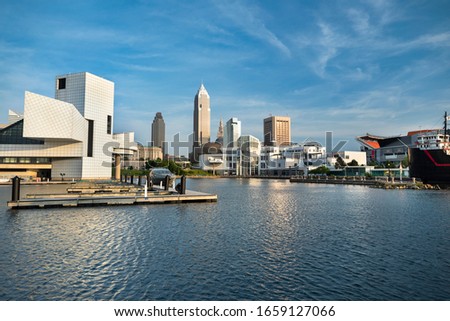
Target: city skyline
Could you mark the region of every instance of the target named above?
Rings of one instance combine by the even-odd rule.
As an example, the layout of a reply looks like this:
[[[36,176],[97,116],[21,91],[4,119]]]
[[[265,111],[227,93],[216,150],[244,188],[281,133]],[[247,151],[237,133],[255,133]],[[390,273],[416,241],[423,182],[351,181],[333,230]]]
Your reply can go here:
[[[90,71],[116,83],[114,131],[136,131],[136,140],[145,144],[151,140],[147,127],[155,114],[163,105],[168,139],[179,133],[184,140],[192,131],[192,95],[202,82],[211,94],[211,124],[234,117],[242,121],[242,135],[251,134],[263,141],[261,120],[271,115],[289,116],[292,121],[292,142],[301,142],[308,137],[324,142],[325,131],[333,131],[335,139],[347,139],[356,147],[355,136],[364,134],[397,135],[414,129],[440,127],[442,111],[449,109],[450,31],[449,4],[444,1],[368,1],[331,2],[326,1],[269,3],[258,1],[221,2],[217,1],[126,3],[61,2],[57,4],[45,0],[34,6],[25,1],[2,3],[0,13],[0,123],[7,123],[8,108],[22,112],[24,89],[51,97],[52,92],[47,85],[56,74]]]

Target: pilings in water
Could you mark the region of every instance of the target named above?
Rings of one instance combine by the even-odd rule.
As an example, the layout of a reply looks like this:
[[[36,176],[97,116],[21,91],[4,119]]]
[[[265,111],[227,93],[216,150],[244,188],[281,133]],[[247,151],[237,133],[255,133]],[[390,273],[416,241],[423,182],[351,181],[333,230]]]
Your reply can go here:
[[[217,195],[188,190],[186,188],[186,177],[182,176],[179,184],[173,190],[166,182],[171,180],[167,178],[164,188],[149,189],[144,186],[118,184],[84,183],[73,186],[67,189],[66,193],[40,194],[27,194],[25,198],[20,199],[20,178],[13,179],[12,197],[11,201],[7,202],[8,207],[13,209],[28,208],[68,207],[91,206],[152,204],[175,203],[202,202],[217,202]]]
[[[11,201],[13,202],[17,202],[20,198],[20,178],[17,176],[15,176],[12,180],[12,194]]]
[[[183,175],[179,184],[177,184],[175,188],[178,193],[181,194],[186,194],[186,177],[187,176]]]

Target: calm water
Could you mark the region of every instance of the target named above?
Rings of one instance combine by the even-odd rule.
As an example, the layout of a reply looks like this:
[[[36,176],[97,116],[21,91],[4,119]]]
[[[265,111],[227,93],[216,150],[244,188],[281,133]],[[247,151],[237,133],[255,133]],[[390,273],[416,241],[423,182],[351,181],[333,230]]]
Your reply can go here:
[[[10,211],[4,206],[10,195],[10,186],[0,186],[0,300],[450,300],[450,191],[389,191],[349,186],[291,184],[286,181],[226,179],[188,180],[189,189],[218,193],[219,203],[82,208]]]

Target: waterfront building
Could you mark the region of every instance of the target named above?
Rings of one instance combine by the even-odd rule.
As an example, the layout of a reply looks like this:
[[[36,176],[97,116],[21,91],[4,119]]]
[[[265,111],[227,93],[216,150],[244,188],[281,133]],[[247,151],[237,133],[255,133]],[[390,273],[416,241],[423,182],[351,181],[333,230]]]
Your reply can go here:
[[[226,123],[224,130],[223,142],[223,146],[227,148],[232,148],[237,147],[237,141],[238,139],[241,135],[241,122],[235,117],[229,119]]]
[[[130,144],[123,146],[113,139],[114,87],[114,83],[108,80],[86,72],[56,76],[55,84],[55,99],[29,92],[25,92],[23,115],[10,111],[8,119],[11,123],[0,130],[0,176],[11,177],[17,175],[25,179],[110,179],[112,172],[112,158],[115,148],[121,147],[124,152],[130,152]]]
[[[374,162],[380,163],[384,163],[389,161],[398,164],[408,157],[408,147],[413,147],[413,142],[417,140],[417,135],[423,131],[413,131],[415,132],[410,132],[405,136],[403,135],[388,137],[379,136],[368,134],[356,137],[356,139],[361,145],[361,151],[366,152],[366,164],[370,164]]]
[[[217,143],[209,143],[204,145],[200,155],[199,156],[199,167],[203,170],[210,171],[217,174],[243,176],[254,176],[259,175],[259,158],[261,147],[261,143],[256,137],[249,135],[245,135],[239,137],[236,141],[236,147],[224,147]]]
[[[144,169],[146,161],[151,160],[163,160],[163,155],[161,147],[150,147],[144,146],[140,143],[136,143],[136,148],[132,154],[128,154],[124,155],[124,159],[122,164],[123,168],[127,168],[131,167],[135,169]]]
[[[237,175],[242,176],[248,176],[259,175],[259,160],[261,148],[261,144],[259,140],[255,137],[251,135],[244,135],[239,137],[237,142],[239,150],[239,155],[237,167]]]
[[[240,154],[240,150],[237,146],[237,138],[236,141],[236,147],[224,147],[222,150],[223,154],[224,168],[223,174],[228,175],[237,175],[238,173],[238,167]]]
[[[264,138],[264,146],[286,146],[291,144],[291,132],[290,117],[278,116],[270,116],[272,117],[265,118],[263,122]]]
[[[143,151],[143,156],[144,160],[156,160],[160,159],[162,160],[165,154],[163,152],[162,148],[158,147],[143,147],[142,153]]]
[[[222,173],[224,169],[224,162],[223,158],[222,145],[216,142],[211,142],[203,145],[201,151],[199,155],[199,165],[201,169],[207,171],[211,171],[215,174],[216,173]]]
[[[335,153],[330,161],[330,162],[333,166],[335,162],[336,162],[337,156],[341,157],[344,162],[348,164],[353,161],[353,160],[357,162],[359,166],[363,166],[367,165],[366,153],[362,151],[341,151],[336,153]]]
[[[12,110],[9,110],[8,113],[8,125],[10,125],[22,119],[23,119],[23,115]]]
[[[317,142],[309,142],[302,144],[297,144],[289,146],[265,146],[261,148],[259,167],[260,175],[265,176],[289,176],[299,174],[306,174],[311,170],[324,165],[327,166],[326,148]]]
[[[165,138],[165,123],[161,112],[157,112],[152,123],[151,147],[158,147],[162,149],[163,155],[165,154],[164,146]]]

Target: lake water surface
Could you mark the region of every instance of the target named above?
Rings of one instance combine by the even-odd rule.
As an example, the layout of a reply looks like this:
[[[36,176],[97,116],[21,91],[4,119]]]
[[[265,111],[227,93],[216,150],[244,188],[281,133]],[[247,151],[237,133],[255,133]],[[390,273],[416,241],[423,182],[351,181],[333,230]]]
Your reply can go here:
[[[6,202],[10,197],[10,186],[0,186],[0,300],[450,300],[450,191],[381,190],[358,186],[295,184],[282,180],[238,179],[188,179],[188,189],[219,194],[218,203],[211,203],[55,209],[37,209],[14,211],[7,209]],[[22,193],[29,191],[31,186],[22,186]],[[42,186],[41,194],[53,188]]]

